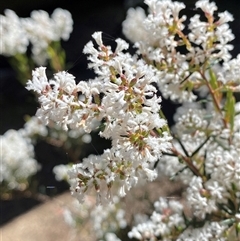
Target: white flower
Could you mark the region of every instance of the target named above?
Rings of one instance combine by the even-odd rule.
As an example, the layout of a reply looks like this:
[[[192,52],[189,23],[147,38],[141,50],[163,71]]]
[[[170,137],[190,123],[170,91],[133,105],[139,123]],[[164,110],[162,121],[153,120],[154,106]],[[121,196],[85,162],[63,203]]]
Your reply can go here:
[[[26,122],[23,129],[21,129],[21,132],[24,137],[32,138],[32,141],[35,135],[39,135],[44,137],[47,136],[48,132],[48,131],[45,125],[43,125],[39,119],[35,116],[33,116]]]
[[[150,239],[154,237],[154,224],[150,221],[139,224],[135,227],[133,227],[131,231],[128,233],[128,237],[131,238],[135,238],[139,240]]]
[[[91,143],[92,139],[91,135],[89,134],[85,134],[82,136],[82,140],[83,142],[88,144]]]
[[[209,3],[209,0],[200,0],[196,2],[196,6],[197,8],[201,8],[204,12],[208,14],[213,15],[214,11],[218,10],[217,9],[217,7],[215,3],[213,2]]]
[[[17,16],[15,12],[9,9],[4,10],[5,16],[4,15],[0,15],[0,40],[1,38],[0,53],[2,55],[9,56],[13,56],[17,54],[22,54],[26,52],[29,41],[27,37],[26,33],[23,27],[22,26],[21,19]]]
[[[221,25],[228,22],[233,21],[233,18],[232,13],[231,15],[228,11],[224,11],[224,12],[218,14],[219,18],[219,20],[217,22],[218,25]]]
[[[207,193],[207,189],[203,186],[203,182],[201,178],[199,177],[194,176],[191,181],[187,190],[187,197],[188,203],[192,206],[194,213],[195,217],[205,218],[206,214],[210,214],[218,209],[216,199],[211,197],[212,196],[208,197]]]
[[[95,32],[92,36],[95,40],[97,44],[101,47],[103,45],[102,38],[102,32]]]
[[[70,95],[76,90],[77,86],[76,87],[75,77],[72,75],[64,71],[63,71],[55,74],[54,77],[55,80],[51,80],[50,83],[50,85],[53,84],[55,89],[58,90],[62,90],[66,92],[66,93]]]
[[[240,54],[238,54],[236,58],[230,60],[223,63],[223,67],[221,72],[218,72],[218,77],[220,81],[222,81],[223,84],[227,84],[229,82],[233,82],[237,84],[238,85],[240,85]]]
[[[127,17],[126,20],[124,20],[122,24],[123,26],[123,32],[127,37],[128,39],[134,43],[137,42],[147,40],[148,36],[147,32],[143,24],[143,22],[146,17],[144,10],[141,8],[139,7],[135,9],[131,8],[130,8],[127,13]]]
[[[46,49],[50,41],[57,41],[58,39],[54,32],[52,31],[54,28],[54,24],[49,15],[46,11],[40,10],[35,10],[31,12],[31,17],[29,18],[22,19],[22,22],[23,26],[27,33],[28,37],[33,45],[33,48]]]
[[[98,239],[105,237],[106,239],[108,235],[109,241],[114,240],[118,240],[116,235],[114,235],[109,233],[110,231],[115,233],[116,231],[120,229],[124,229],[126,226],[125,212],[119,205],[121,200],[116,196],[114,196],[112,201],[114,202],[106,206],[97,206],[92,209],[90,215],[91,216],[91,220],[93,223],[93,228],[95,232]],[[109,239],[112,237],[114,239]]]
[[[122,241],[115,235],[117,234],[112,233],[108,233],[104,236],[106,237],[106,241]]]
[[[69,209],[65,209],[64,208],[63,213],[64,220],[69,226],[74,227],[76,226],[76,221],[73,216],[70,210]]]
[[[69,166],[71,165],[66,165],[60,164],[62,165],[58,165],[53,168],[53,172],[55,175],[56,180],[59,181],[65,180],[69,181],[68,178],[68,172],[71,167]]]
[[[57,7],[50,18],[49,14],[45,11],[41,10],[36,10],[31,12],[31,18],[21,18],[21,28],[25,30],[27,37],[32,45],[32,52],[34,61],[39,65],[43,65],[49,57],[47,53],[47,49],[50,43],[54,41],[67,40],[69,36],[72,31],[73,19],[72,21],[71,15],[68,11],[58,8]]]
[[[27,84],[26,89],[35,91],[36,92],[39,94],[43,93],[49,89],[50,87],[49,83],[47,79],[45,71],[46,69],[46,67],[40,67],[34,71],[32,71],[32,76],[33,76],[32,80],[28,80]]]
[[[1,150],[0,157],[1,155],[1,166],[0,175],[1,179],[0,181],[5,183],[9,189],[19,189],[21,190],[26,188],[28,178],[33,175],[39,170],[39,166],[37,162],[34,158],[34,148],[29,139],[21,135],[21,131],[11,130],[6,131],[4,135],[0,136]]]
[[[227,191],[225,187],[223,187],[220,183],[216,181],[211,180],[207,182],[206,185],[207,190],[209,190],[212,197],[221,202],[224,201],[220,199],[223,199],[225,194],[226,194],[226,190]]]
[[[154,240],[154,237],[160,237],[164,240],[170,240],[168,236],[175,227],[184,228],[185,226],[184,222],[184,218],[182,217],[182,213],[183,207],[180,203],[176,201],[172,201],[168,202],[168,200],[164,198],[158,198],[160,199],[153,204],[155,209],[152,214],[149,220],[145,221],[146,222],[141,223],[134,227],[132,229],[127,235],[131,238],[135,238],[141,240]]]
[[[56,8],[58,9],[55,9],[51,16],[54,22],[55,22],[54,27],[54,32],[58,37],[58,39],[68,40],[71,32],[72,32],[73,28],[73,22],[71,14],[69,11],[60,8]]]
[[[222,241],[226,241],[227,239],[222,235],[224,235],[224,231],[228,228],[227,227],[217,222],[206,222],[204,226],[201,228],[189,228],[184,231],[178,238],[177,241],[203,241],[201,240],[208,241],[215,240]]]
[[[125,41],[122,39],[119,38],[114,41],[117,43],[117,48],[116,46],[115,53],[123,52],[121,51],[126,50],[129,48],[129,44]]]

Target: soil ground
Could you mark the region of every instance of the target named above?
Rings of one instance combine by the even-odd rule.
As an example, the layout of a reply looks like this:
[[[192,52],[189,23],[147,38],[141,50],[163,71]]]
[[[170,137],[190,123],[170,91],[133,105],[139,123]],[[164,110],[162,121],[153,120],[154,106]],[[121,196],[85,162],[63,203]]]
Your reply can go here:
[[[90,225],[90,223],[85,223],[76,235],[76,232],[66,224],[63,218],[63,213],[64,207],[67,207],[74,200],[69,191],[48,200],[43,203],[36,206],[29,211],[15,218],[0,228],[1,236],[1,241],[95,241],[94,235]],[[182,190],[181,185],[177,184],[171,185],[173,184],[166,180],[161,180],[163,181],[150,183],[142,188],[137,188],[132,191],[134,195],[127,195],[126,202],[127,207],[132,207],[128,210],[128,214],[131,212],[143,212],[147,210],[149,211],[149,200],[157,200],[161,196],[178,196],[178,198]]]

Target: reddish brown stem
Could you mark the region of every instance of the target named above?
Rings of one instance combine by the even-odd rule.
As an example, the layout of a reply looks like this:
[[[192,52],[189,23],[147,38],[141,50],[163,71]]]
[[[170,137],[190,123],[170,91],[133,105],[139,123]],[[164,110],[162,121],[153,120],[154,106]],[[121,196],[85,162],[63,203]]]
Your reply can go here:
[[[191,171],[197,176],[202,177],[200,178],[204,179],[204,177],[199,171],[193,164],[194,163],[192,163],[190,158],[182,155],[179,151],[178,152],[174,146],[173,146],[171,150],[173,153],[174,154],[178,157],[179,157],[184,160],[184,161],[188,166]]]

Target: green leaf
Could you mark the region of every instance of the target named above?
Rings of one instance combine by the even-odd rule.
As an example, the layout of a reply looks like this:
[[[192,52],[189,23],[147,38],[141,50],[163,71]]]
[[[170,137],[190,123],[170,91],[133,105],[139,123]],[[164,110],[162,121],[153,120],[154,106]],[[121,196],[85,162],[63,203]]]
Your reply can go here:
[[[218,84],[216,76],[212,69],[211,68],[209,69],[210,81],[209,82],[213,90],[216,90],[218,88]]]
[[[236,226],[236,230],[237,236],[240,232],[240,222],[239,223],[238,222]]]
[[[98,94],[94,94],[93,96],[94,98],[94,102],[99,105],[101,104],[101,100],[99,95]]]
[[[137,83],[137,78],[133,78],[130,82],[129,86],[132,87]]]
[[[230,124],[230,129],[232,133],[233,131],[234,125],[235,109],[235,98],[232,91],[228,89],[226,97],[226,102],[224,107],[225,113],[225,121]]]

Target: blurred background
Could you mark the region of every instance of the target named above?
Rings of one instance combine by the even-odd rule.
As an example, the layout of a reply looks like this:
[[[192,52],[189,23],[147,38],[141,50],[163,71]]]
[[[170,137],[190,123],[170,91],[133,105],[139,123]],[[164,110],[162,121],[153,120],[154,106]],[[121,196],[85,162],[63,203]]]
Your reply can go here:
[[[86,57],[82,53],[84,45],[91,39],[91,35],[96,31],[103,31],[103,39],[105,43],[111,45],[117,37],[124,38],[121,25],[125,17],[128,8],[139,6],[144,7],[143,1],[139,0],[90,0],[86,1],[60,0],[43,0],[39,1],[25,0],[8,0],[6,1],[0,1],[0,14],[4,14],[4,9],[11,9],[20,17],[29,17],[32,10],[45,10],[50,14],[58,7],[65,9],[71,12],[74,23],[73,30],[68,41],[61,43],[66,52],[66,59],[69,64],[68,72],[76,76],[77,81],[88,79],[93,77],[92,72],[87,69],[87,64]],[[3,135],[8,129],[19,129],[23,127],[26,115],[34,116],[38,105],[34,100],[33,94],[28,91],[16,80],[16,76],[6,57],[0,55],[0,109],[1,113],[0,122],[0,134]],[[64,182],[57,182],[52,172],[53,167],[58,164],[66,164],[70,161],[67,153],[56,147],[41,141],[35,147],[36,160],[41,164],[42,168],[33,179],[36,184],[36,190],[44,195],[53,196],[62,192],[68,189],[68,185]],[[215,0],[220,12],[227,10],[233,14],[235,21],[230,24],[236,39],[232,42],[235,47],[231,54],[235,57],[240,51],[240,6],[238,0]],[[7,222],[17,215],[25,211],[39,203],[40,201],[25,197],[14,200],[1,200],[3,213],[1,219],[2,224]],[[110,143],[104,142],[95,136],[92,141],[91,145],[86,145],[81,152],[79,158],[86,156],[91,153],[100,154],[103,148]],[[163,110],[171,123],[175,108],[170,102],[166,101],[163,105]],[[192,0],[185,0],[184,2],[187,6],[186,14],[195,14],[194,5],[196,1]],[[46,186],[54,186],[54,189],[47,189]]]

